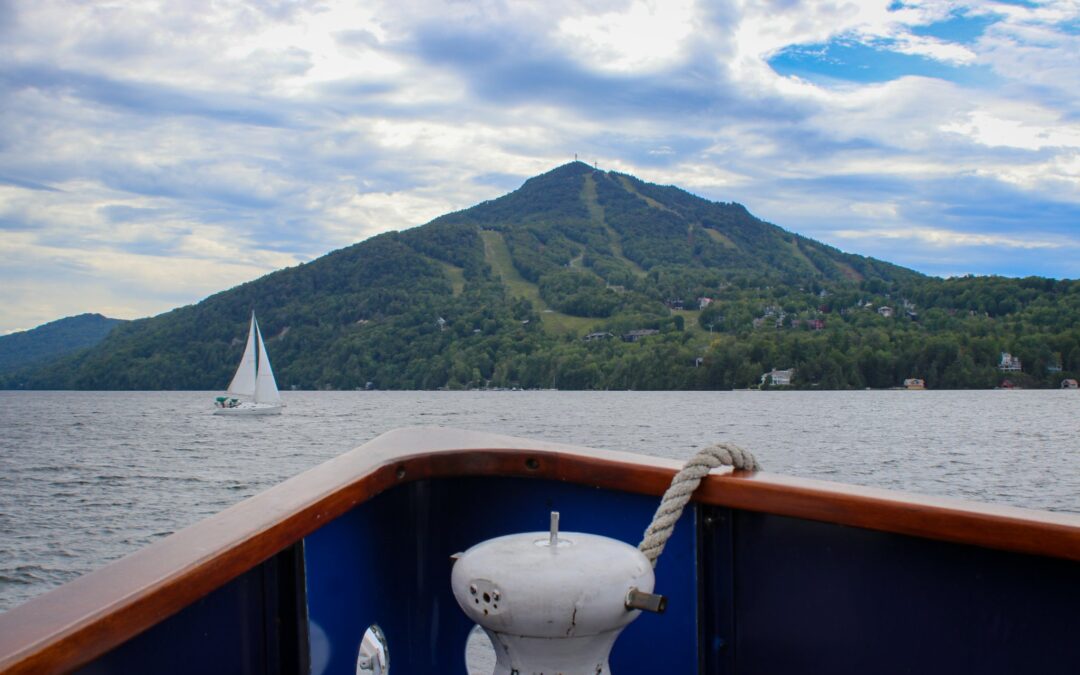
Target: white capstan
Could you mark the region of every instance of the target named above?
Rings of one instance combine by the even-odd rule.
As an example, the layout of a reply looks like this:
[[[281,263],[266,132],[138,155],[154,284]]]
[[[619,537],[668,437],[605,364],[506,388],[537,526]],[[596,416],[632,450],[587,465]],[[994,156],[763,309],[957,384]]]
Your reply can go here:
[[[454,595],[467,616],[486,630],[495,648],[497,661],[494,675],[553,673],[592,675],[611,673],[607,657],[621,630],[641,613],[627,607],[630,591],[648,594],[654,589],[654,574],[650,562],[638,549],[617,540],[591,534],[557,531],[558,513],[552,513],[552,531],[507,535],[477,544],[459,556],[453,568],[451,581]]]

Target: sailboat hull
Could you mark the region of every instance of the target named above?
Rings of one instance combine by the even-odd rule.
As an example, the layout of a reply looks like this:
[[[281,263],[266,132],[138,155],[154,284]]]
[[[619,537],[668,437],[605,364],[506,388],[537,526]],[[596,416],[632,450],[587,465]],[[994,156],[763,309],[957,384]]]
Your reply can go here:
[[[232,408],[215,408],[212,412],[216,415],[247,416],[270,415],[281,414],[284,405],[248,404],[241,404]]]

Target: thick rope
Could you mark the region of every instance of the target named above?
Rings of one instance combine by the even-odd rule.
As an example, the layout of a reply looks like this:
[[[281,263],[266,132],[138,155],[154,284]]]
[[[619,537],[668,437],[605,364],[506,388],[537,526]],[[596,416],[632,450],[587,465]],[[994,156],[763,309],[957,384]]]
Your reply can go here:
[[[730,443],[719,443],[702,450],[686,462],[683,468],[675,475],[638,547],[650,561],[654,569],[666,543],[673,533],[675,525],[692,494],[711,469],[723,466],[731,466],[735,469],[754,471],[762,468],[751,453]]]

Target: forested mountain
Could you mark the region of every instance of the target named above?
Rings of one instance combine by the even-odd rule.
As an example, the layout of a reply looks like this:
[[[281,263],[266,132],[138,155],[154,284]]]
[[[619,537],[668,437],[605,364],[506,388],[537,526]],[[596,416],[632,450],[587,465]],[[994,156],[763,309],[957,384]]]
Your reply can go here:
[[[0,336],[0,374],[6,373],[93,346],[105,338],[121,320],[108,318],[98,314],[88,313],[61,319],[47,323],[30,330]]]
[[[1080,283],[1037,278],[931,278],[880,260],[845,253],[757,219],[739,204],[710,202],[671,186],[660,186],[574,162],[529,180],[512,193],[406,231],[383,234],[296,267],[285,269],[159,316],[124,324],[96,347],[59,362],[0,379],[8,388],[209,389],[224,387],[241,355],[250,310],[257,312],[280,385],[285,389],[522,387],[654,389],[755,387],[771,369],[794,369],[792,386],[830,388],[892,387],[909,378],[924,378],[929,387],[992,387],[1002,383],[1001,351],[1019,357],[1023,369],[1006,375],[1020,386],[1055,386],[1080,371]]]

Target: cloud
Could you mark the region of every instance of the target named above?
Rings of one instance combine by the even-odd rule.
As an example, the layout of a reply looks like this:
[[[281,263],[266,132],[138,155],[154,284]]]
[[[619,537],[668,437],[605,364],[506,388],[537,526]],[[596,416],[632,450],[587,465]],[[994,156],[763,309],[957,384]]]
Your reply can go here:
[[[55,96],[72,96],[94,104],[123,109],[139,115],[170,116],[200,116],[227,123],[268,126],[288,126],[285,115],[275,107],[260,105],[258,100],[230,101],[233,97],[221,92],[210,93],[179,90],[175,88],[142,82],[134,83],[91,74],[47,68],[32,67],[6,69],[0,73],[0,88],[10,95],[22,90],[31,88],[51,93]]]
[[[740,201],[764,219],[835,245],[934,272],[1078,274],[1074,227],[1080,212],[1080,35],[1076,3],[1060,0],[1028,5],[961,0],[846,2],[657,2],[638,0],[443,3],[426,0],[357,3],[341,0],[108,4],[42,0],[0,4],[0,97],[0,280],[6,292],[0,331],[29,327],[68,314],[99,310],[126,318],[157,312],[384,231],[409,227],[511,190],[527,178],[575,157],[724,201]]]
[[[662,3],[637,0],[626,7],[607,12],[588,15],[567,16],[558,23],[558,35],[561,45],[575,54],[577,61],[591,63],[593,68],[603,71],[631,73],[663,69],[679,60],[684,46],[695,27],[693,3],[685,0],[674,0]]]
[[[839,229],[830,236],[838,245],[864,247],[901,264],[905,264],[942,276],[957,276],[969,274],[995,274],[1009,276],[1051,276],[1076,278],[1080,273],[1080,240],[1073,236],[1055,236],[1049,239],[1044,235],[1024,236],[1020,234],[1003,235],[962,232],[930,226],[920,227],[904,227],[900,229],[877,228],[859,229]]]
[[[32,190],[50,191],[54,192],[59,191],[57,188],[37,182],[11,177],[0,175],[0,184],[16,186]]]
[[[860,239],[873,238],[889,240],[912,240],[930,245],[937,248],[966,247],[974,246],[1011,248],[1016,249],[1059,249],[1065,247],[1067,243],[989,234],[976,234],[952,231],[944,229],[927,227],[905,228],[898,230],[883,229],[867,230],[836,230],[834,236],[844,239]],[[1075,247],[1077,243],[1072,242],[1070,247]]]

